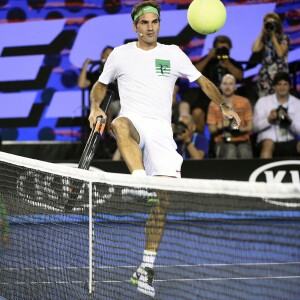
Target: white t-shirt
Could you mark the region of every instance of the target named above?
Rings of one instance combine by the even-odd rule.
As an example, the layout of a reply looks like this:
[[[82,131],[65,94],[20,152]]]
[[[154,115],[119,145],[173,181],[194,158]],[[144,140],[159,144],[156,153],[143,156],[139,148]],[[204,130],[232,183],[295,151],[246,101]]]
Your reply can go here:
[[[117,79],[121,104],[120,116],[126,116],[132,114],[142,117],[160,120],[165,120],[170,124],[171,116],[172,96],[175,82],[178,77],[183,77],[188,78],[191,82],[197,80],[201,75],[184,52],[177,45],[165,45],[158,43],[155,48],[147,51],[141,49],[137,47],[136,42],[132,42],[115,48],[110,55],[107,60],[103,71],[99,78],[99,82],[107,84]]]

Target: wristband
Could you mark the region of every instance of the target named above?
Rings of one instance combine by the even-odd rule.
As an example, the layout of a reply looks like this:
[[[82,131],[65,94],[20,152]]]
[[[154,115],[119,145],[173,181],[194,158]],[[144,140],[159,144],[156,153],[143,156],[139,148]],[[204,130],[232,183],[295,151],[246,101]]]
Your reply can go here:
[[[187,147],[193,142],[190,141],[186,143],[185,144],[186,148]]]

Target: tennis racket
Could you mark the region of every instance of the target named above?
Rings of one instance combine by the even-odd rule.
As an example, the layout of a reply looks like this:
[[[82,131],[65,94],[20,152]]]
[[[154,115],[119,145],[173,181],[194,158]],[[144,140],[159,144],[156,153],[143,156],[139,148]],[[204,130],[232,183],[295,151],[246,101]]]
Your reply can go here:
[[[92,160],[94,156],[96,150],[99,144],[100,140],[103,136],[104,128],[105,130],[106,120],[102,117],[104,116],[98,116],[95,124],[89,136],[89,137],[82,154],[78,165],[78,168],[88,170],[90,166]],[[101,105],[101,107],[105,114],[107,113],[110,104],[114,98],[114,92],[110,90],[108,90],[104,99]]]
[[[99,116],[89,136],[88,140],[86,144],[78,165],[78,168],[88,170],[97,148],[99,144],[101,138],[102,138],[105,127],[106,121],[103,116]],[[64,205],[66,212],[71,212],[77,203],[76,199],[81,192],[80,187],[68,187],[68,195],[65,200]],[[101,107],[105,114],[107,113],[110,103],[114,98],[114,94],[112,90],[108,90],[102,103]]]

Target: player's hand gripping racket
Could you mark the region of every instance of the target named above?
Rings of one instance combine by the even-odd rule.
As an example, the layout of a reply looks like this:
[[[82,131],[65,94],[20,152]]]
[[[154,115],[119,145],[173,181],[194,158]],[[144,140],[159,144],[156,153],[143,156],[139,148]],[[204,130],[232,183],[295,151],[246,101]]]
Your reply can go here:
[[[96,150],[99,144],[101,138],[102,138],[106,123],[106,120],[102,117],[104,116],[98,116],[95,124],[90,134],[79,162],[78,168],[88,170],[90,166],[92,160],[94,156]],[[106,115],[108,109],[111,102],[114,98],[114,94],[112,90],[108,90],[104,99],[101,106],[103,107],[102,109]]]

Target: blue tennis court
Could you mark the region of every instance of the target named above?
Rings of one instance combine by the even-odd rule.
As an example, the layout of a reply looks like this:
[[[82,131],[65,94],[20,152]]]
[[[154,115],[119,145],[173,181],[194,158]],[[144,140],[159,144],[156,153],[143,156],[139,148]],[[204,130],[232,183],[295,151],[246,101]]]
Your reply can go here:
[[[10,245],[6,248],[0,239],[0,296],[10,300],[104,300],[146,299],[130,282],[130,277],[141,263],[145,242],[145,225],[151,209],[147,202],[149,197],[157,197],[155,205],[167,206],[167,223],[155,264],[155,299],[171,300],[270,300],[298,300],[300,293],[300,190],[298,185],[199,180],[148,178],[137,178],[121,174],[97,173],[60,166],[59,170],[52,164],[2,154],[4,161],[0,161],[3,179],[0,183],[0,198],[2,202],[0,223],[8,224],[2,232],[9,233]]]
[[[300,219],[295,220],[294,215],[291,219],[279,220],[260,219],[254,220],[218,220],[187,222],[169,222],[166,228],[155,267],[157,275],[155,283],[156,299],[290,299],[298,299],[300,292]],[[8,249],[1,248],[0,295],[9,299],[58,299],[149,299],[136,291],[136,287],[131,285],[129,279],[139,264],[144,247],[144,221],[131,224],[105,222],[95,224],[95,289],[93,297],[89,296],[87,287],[88,271],[88,224],[67,224],[17,225],[10,228],[13,242]],[[6,261],[10,261],[10,266],[3,267]]]

